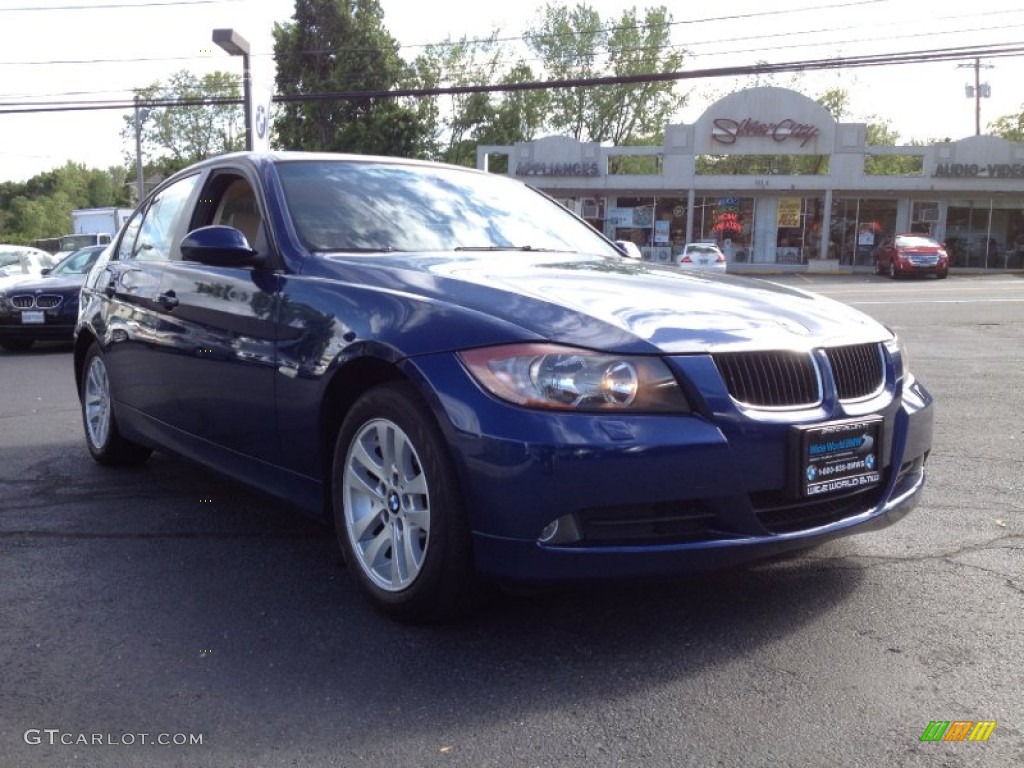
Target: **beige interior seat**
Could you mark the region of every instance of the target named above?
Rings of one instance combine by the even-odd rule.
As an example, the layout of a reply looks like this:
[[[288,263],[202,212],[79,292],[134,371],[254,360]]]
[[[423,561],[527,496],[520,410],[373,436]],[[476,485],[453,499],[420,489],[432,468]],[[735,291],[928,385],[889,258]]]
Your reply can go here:
[[[245,236],[251,247],[255,244],[259,236],[261,220],[252,188],[244,179],[236,179],[227,188],[223,194],[214,218],[214,223],[233,227],[241,231]]]

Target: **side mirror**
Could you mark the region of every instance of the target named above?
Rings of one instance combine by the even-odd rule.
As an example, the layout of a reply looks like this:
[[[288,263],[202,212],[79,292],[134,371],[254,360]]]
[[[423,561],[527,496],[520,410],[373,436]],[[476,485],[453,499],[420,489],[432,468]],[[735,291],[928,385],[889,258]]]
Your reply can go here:
[[[41,275],[47,275],[51,273],[51,268],[45,268],[41,269]]]
[[[249,244],[244,234],[238,229],[221,225],[209,225],[193,230],[183,238],[180,248],[185,260],[198,262],[214,266],[236,267],[261,266],[264,260]]]

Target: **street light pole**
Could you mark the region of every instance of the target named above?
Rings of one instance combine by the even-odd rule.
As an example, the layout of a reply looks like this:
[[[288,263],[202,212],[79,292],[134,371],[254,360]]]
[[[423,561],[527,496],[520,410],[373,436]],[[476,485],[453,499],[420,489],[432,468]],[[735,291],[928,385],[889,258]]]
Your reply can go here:
[[[253,144],[251,121],[252,90],[250,64],[250,47],[248,42],[233,29],[213,29],[212,41],[231,55],[238,55],[243,57],[243,104],[245,127],[245,151],[252,151]]]

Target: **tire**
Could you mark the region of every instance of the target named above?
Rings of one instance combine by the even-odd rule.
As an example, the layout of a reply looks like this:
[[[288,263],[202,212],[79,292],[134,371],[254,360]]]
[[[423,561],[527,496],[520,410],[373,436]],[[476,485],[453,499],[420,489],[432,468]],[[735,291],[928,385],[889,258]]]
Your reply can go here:
[[[353,405],[343,422],[336,441],[332,471],[332,507],[337,537],[350,571],[364,594],[377,609],[393,618],[412,623],[430,623],[451,620],[476,608],[485,592],[483,581],[474,571],[470,529],[448,447],[435,420],[416,391],[406,383],[389,383],[370,390]]]
[[[940,280],[942,279],[946,279],[948,276],[948,269],[947,271],[943,271],[939,272],[936,273],[936,278]]]
[[[94,343],[87,352],[84,363],[81,386],[81,399],[83,422],[87,446],[94,460],[103,465],[116,466],[136,465],[145,462],[152,453],[152,449],[128,440],[121,435],[115,417],[108,373],[98,345]]]
[[[0,341],[0,347],[9,352],[21,352],[28,351],[32,346],[34,342],[34,339],[9,339]]]

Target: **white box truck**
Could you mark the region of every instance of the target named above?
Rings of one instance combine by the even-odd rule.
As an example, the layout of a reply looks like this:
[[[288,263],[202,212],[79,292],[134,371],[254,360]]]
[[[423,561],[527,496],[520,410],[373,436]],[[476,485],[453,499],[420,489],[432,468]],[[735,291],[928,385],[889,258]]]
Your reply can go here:
[[[104,207],[102,208],[78,209],[72,211],[72,233],[78,235],[84,234],[107,235],[112,238],[130,216],[133,209],[116,207]]]
[[[72,211],[72,233],[59,238],[59,250],[56,256],[60,258],[78,249],[92,245],[102,245],[110,243],[124,223],[130,216],[134,209],[117,207],[104,207],[100,208],[78,209]]]

